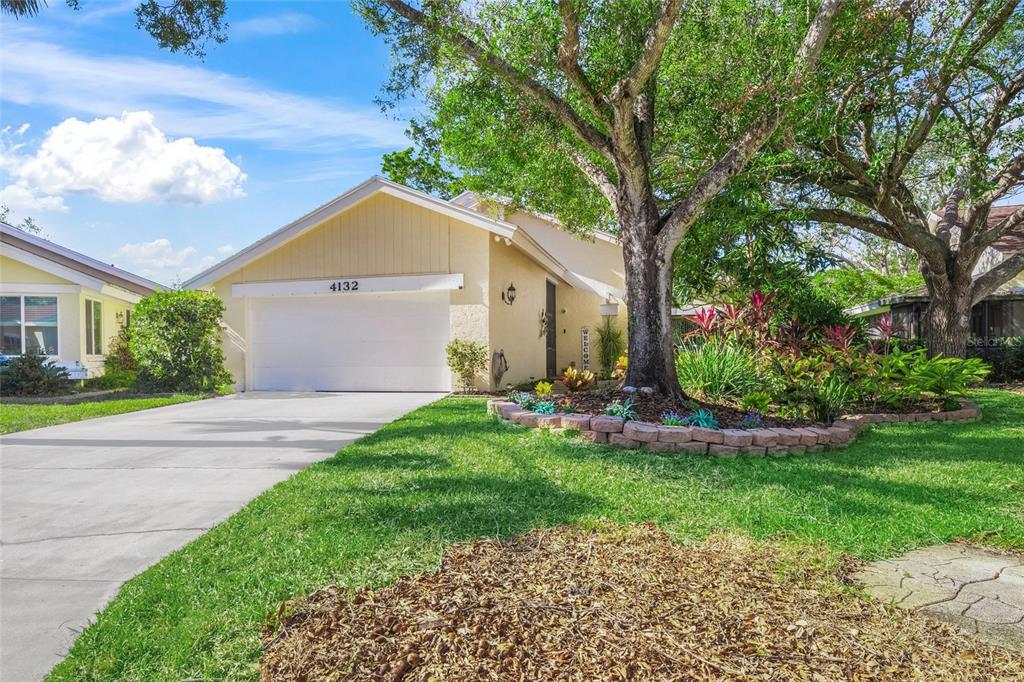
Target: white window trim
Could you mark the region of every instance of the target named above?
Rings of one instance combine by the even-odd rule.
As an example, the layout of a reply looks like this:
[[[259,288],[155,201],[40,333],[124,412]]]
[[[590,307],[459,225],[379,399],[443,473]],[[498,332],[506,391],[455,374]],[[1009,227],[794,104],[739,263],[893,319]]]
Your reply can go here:
[[[91,317],[88,304],[90,301],[94,304],[98,304],[101,306],[100,323],[100,350],[103,351],[103,330],[102,309],[103,301],[88,296],[84,298],[83,325],[83,330],[85,341],[84,356],[90,358],[102,358],[106,356],[103,352],[97,353],[89,353],[90,337],[92,336],[89,332],[89,328]]]
[[[33,292],[16,293],[4,291],[0,295],[11,297],[18,297],[20,301],[19,307],[21,347],[19,356],[25,356],[27,348],[27,342],[25,312],[25,299],[28,297],[43,297],[56,299],[57,313],[57,350],[56,354],[48,354],[43,357],[54,359],[58,359],[62,357],[62,335],[60,327],[62,312],[62,306],[60,296],[56,296],[54,292],[47,292],[43,293]]]

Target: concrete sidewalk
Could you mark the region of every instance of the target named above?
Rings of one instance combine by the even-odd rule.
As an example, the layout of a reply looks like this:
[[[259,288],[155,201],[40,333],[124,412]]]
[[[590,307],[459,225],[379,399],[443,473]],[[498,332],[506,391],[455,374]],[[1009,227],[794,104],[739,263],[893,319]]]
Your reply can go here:
[[[309,464],[334,454],[339,448],[418,407],[440,398],[440,393],[248,393],[0,436],[0,542],[3,560],[0,575],[0,679],[23,682],[40,679],[64,656],[76,636],[117,592],[123,582],[231,515],[256,495]]]

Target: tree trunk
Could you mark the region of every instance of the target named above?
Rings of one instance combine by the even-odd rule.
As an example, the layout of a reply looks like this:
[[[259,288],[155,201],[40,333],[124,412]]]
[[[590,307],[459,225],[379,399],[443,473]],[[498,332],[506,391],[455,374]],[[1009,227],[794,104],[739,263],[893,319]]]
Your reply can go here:
[[[973,287],[970,275],[935,276],[926,273],[925,277],[930,299],[925,318],[926,345],[929,356],[941,355],[962,358],[966,356],[967,342],[971,332],[971,319]]]
[[[620,211],[622,226],[624,263],[628,321],[628,364],[624,385],[638,388],[650,387],[660,394],[682,399],[683,395],[676,375],[671,324],[672,290],[672,261],[658,253],[655,236],[660,221],[652,201],[651,210]],[[633,221],[629,226],[625,220]]]

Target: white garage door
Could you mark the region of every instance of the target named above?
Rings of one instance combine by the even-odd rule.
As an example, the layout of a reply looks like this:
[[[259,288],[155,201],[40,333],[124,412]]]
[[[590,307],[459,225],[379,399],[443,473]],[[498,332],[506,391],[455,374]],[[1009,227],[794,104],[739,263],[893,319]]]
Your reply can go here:
[[[450,371],[446,364],[446,345],[449,339],[449,293],[444,291],[401,294],[364,294],[333,297],[288,297],[252,299],[252,321],[253,385],[256,390],[392,391],[450,391]]]

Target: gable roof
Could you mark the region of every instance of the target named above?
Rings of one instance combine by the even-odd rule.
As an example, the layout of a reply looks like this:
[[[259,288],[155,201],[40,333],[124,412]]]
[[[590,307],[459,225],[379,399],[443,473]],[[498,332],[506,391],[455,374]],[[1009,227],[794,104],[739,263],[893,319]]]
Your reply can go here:
[[[556,276],[570,283],[572,276],[564,266],[523,230],[510,223],[494,219],[470,209],[393,182],[379,176],[373,176],[334,199],[266,236],[185,282],[184,288],[199,288],[207,286],[288,242],[293,240],[371,196],[381,192],[434,211],[487,231],[508,240]]]
[[[99,290],[105,285],[118,288],[140,296],[145,296],[167,288],[160,284],[62,246],[0,221],[0,241],[5,247],[5,255],[73,282]]]

